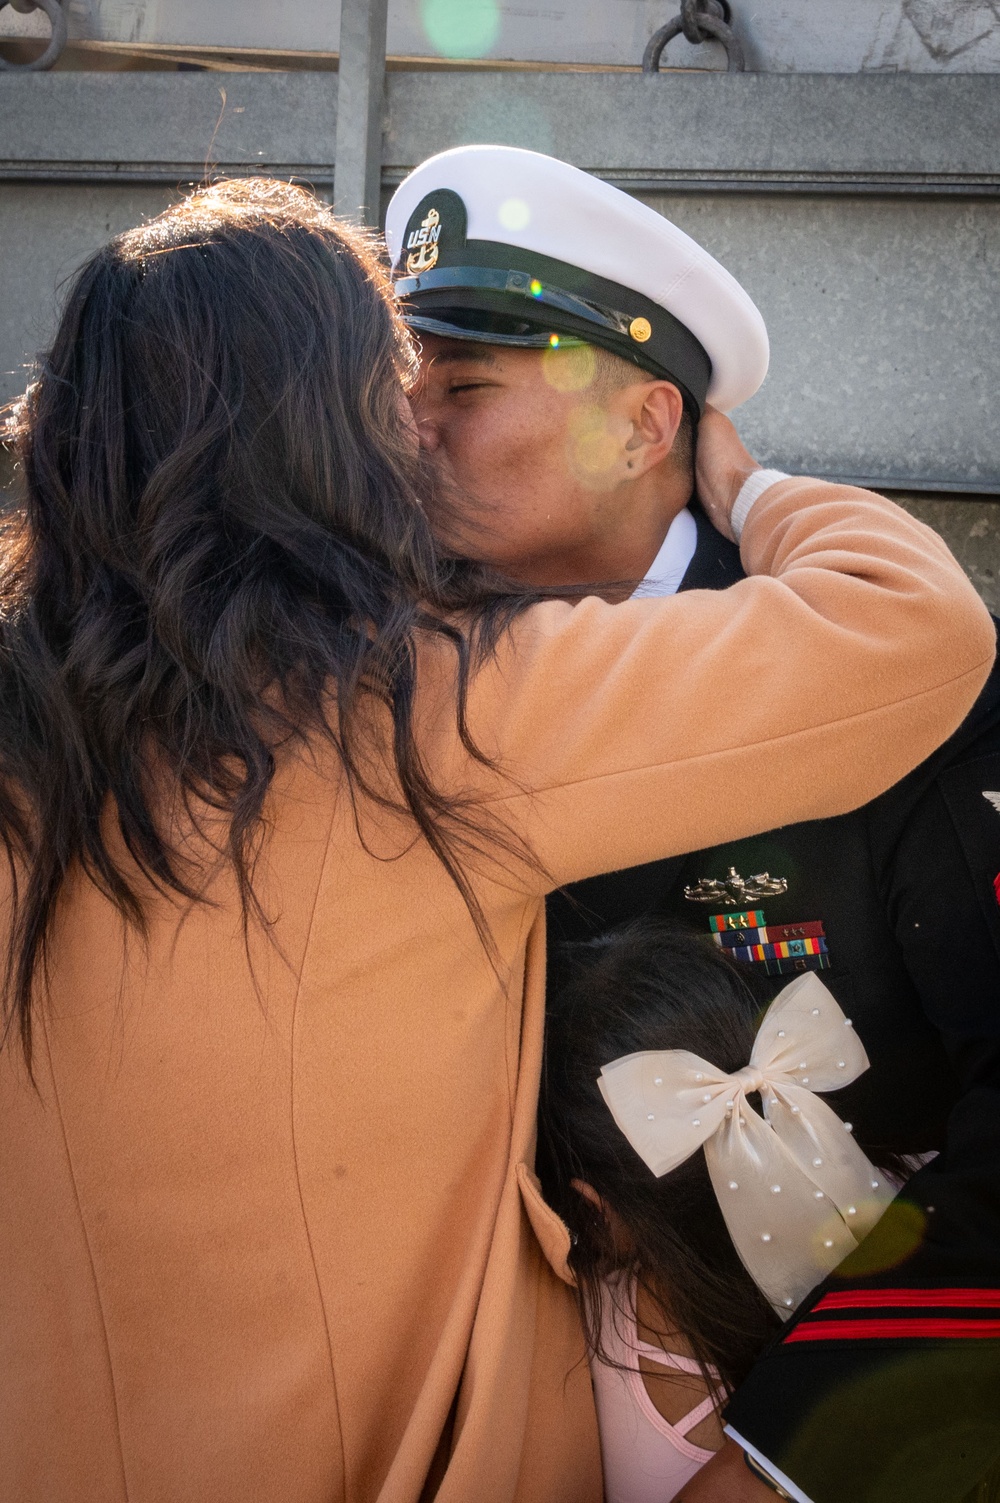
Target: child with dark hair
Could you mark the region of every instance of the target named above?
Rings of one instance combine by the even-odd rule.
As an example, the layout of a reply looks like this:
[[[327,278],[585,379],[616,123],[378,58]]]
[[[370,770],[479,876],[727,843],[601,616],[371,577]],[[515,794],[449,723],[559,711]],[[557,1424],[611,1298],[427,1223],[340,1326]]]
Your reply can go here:
[[[667,1503],[722,1443],[720,1408],[791,1311],[865,1236],[896,1192],[901,1161],[877,1168],[821,1095],[848,1083],[869,1067],[864,1048],[831,994],[813,971],[793,980],[764,1012],[743,974],[706,938],[645,922],[569,950],[567,981],[550,1005],[540,1115],[539,1170],[547,1199],[571,1229],[571,1257],[588,1341],[601,1436],[607,1503]]]

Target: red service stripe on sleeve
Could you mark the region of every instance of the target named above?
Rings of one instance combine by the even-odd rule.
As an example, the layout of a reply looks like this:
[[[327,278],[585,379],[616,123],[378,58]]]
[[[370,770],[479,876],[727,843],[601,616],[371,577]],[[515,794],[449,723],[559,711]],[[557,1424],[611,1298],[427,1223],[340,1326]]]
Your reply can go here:
[[[947,1339],[970,1338],[987,1338],[1000,1339],[1000,1320],[975,1320],[925,1317],[804,1322],[796,1327],[785,1339],[784,1344],[809,1341],[840,1340],[927,1338]]]
[[[931,1307],[946,1308],[1000,1308],[1000,1289],[941,1288],[937,1289],[870,1289],[829,1293],[820,1300],[811,1313],[827,1310],[859,1308]]]

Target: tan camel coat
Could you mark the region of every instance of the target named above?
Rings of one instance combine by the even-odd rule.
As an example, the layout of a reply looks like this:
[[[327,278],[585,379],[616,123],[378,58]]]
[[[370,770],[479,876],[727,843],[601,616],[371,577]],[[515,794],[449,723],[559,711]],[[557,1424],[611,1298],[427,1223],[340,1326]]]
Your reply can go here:
[[[536,1232],[559,1262],[561,1229],[534,1197],[531,1167],[543,1016],[543,899],[546,886],[856,806],[905,773],[960,723],[985,679],[995,644],[987,616],[939,539],[892,506],[863,492],[792,479],[773,486],[753,508],[742,543],[750,579],[724,593],[692,592],[668,600],[540,605],[523,618],[471,689],[470,726],[516,781],[483,772],[461,751],[449,712],[450,663],[429,651],[419,721],[428,764],[450,787],[471,789],[531,843],[547,871],[483,869],[476,881],[500,957],[495,975],[456,892],[424,845],[399,824],[369,817],[365,850],[326,750],[279,769],[260,886],[278,943],[252,939],[252,974],[228,877],[212,880],[213,906],[152,905],[149,948],[127,941],[110,906],[81,878],[69,884],[53,943],[50,994],[37,1031],[35,1091],[13,1047],[0,1059],[0,1494],[6,1503],[409,1503],[600,1503],[596,1426],[572,1295],[544,1258]]]

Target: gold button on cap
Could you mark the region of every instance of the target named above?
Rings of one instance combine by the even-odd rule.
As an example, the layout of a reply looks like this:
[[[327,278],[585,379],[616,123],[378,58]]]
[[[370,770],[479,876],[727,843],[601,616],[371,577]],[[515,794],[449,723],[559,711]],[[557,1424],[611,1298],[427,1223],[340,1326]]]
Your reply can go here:
[[[647,342],[651,338],[652,332],[652,328],[650,322],[644,317],[637,317],[632,320],[629,326],[629,332],[631,337],[638,342],[643,343]]]

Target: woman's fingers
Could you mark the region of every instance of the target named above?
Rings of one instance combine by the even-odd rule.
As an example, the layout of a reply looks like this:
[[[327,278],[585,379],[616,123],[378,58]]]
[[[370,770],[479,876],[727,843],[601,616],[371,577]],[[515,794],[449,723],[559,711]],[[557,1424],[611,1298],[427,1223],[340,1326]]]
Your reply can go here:
[[[696,482],[698,497],[716,528],[725,536],[733,539],[729,515],[746,478],[760,467],[746,449],[730,419],[710,406],[706,407],[698,427],[696,453]]]

